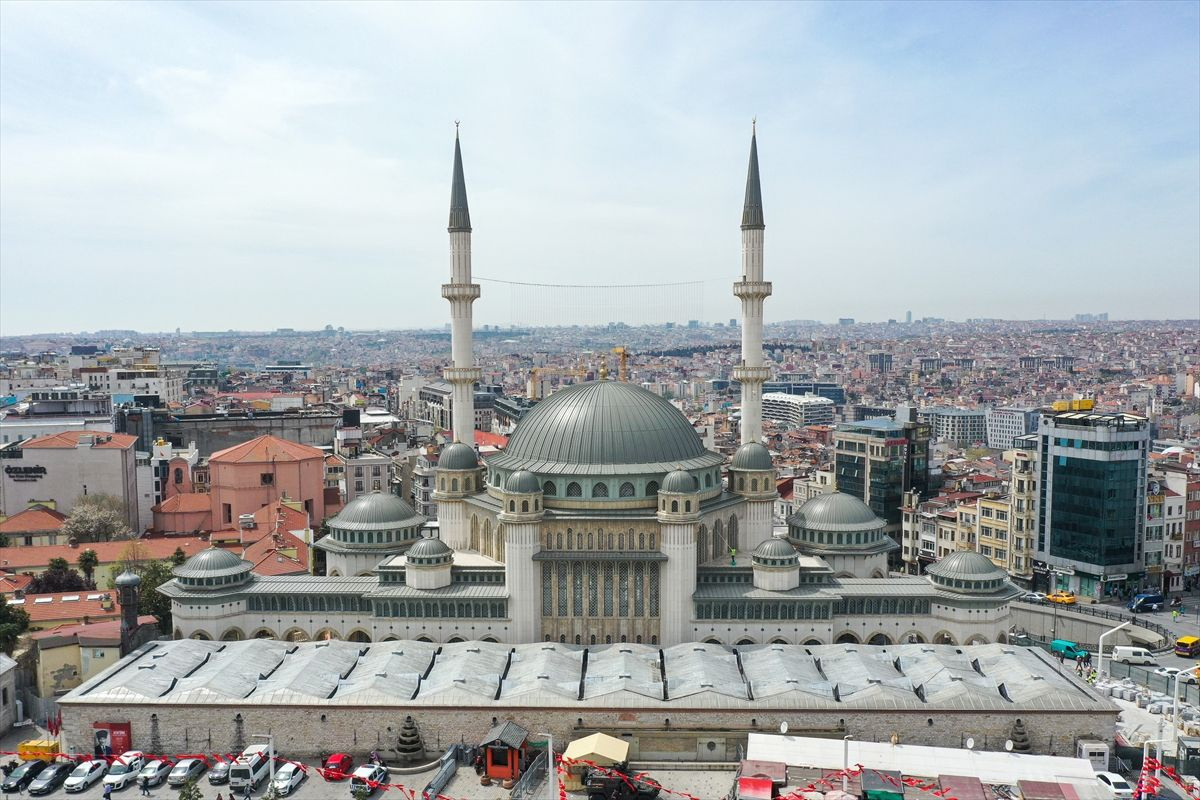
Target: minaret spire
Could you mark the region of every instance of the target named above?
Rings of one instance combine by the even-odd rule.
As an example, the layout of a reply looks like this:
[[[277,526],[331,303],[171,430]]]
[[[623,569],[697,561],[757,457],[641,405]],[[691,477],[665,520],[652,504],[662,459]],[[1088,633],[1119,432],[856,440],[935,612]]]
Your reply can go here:
[[[771,283],[763,280],[763,245],[765,226],[763,214],[757,147],[755,118],[752,122],[752,136],[741,227],[742,247],[742,278],[733,286],[735,295],[742,301],[742,363],[733,370],[733,377],[741,383],[742,400],[741,415],[741,443],[760,442],[762,435],[762,388],[769,376],[769,369],[763,366],[763,302],[772,292]]]
[[[453,387],[451,406],[453,431],[455,439],[471,446],[475,444],[474,384],[481,378],[481,371],[474,366],[472,304],[480,295],[480,286],[472,282],[471,265],[471,228],[457,120],[456,129],[450,210],[448,227],[452,264],[451,282],[442,285],[442,296],[450,302],[452,321],[451,337],[452,351],[452,365],[444,369],[443,376]]]

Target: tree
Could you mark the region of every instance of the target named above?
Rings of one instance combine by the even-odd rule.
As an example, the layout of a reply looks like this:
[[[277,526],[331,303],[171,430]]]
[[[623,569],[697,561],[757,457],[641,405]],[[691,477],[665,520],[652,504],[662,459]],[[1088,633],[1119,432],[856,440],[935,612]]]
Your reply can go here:
[[[173,566],[181,566],[187,561],[187,556],[181,547],[177,547],[170,559]]]
[[[194,779],[188,781],[180,790],[177,796],[178,800],[204,800],[200,787]]]
[[[132,571],[140,574],[139,569],[142,564],[152,559],[151,553],[141,541],[134,539],[123,547],[118,557],[119,572]]]
[[[9,606],[6,597],[0,595],[0,648],[7,654],[11,654],[21,634],[28,629],[30,622],[28,613],[21,608]]]
[[[127,568],[140,577],[138,615],[153,615],[157,620],[160,630],[164,633],[168,633],[172,630],[171,599],[157,591],[158,587],[174,578],[169,562],[158,560],[144,560],[140,562],[130,562]],[[109,589],[115,589],[115,579],[109,578]]]
[[[73,538],[78,542],[110,541],[114,539],[127,538],[131,535],[124,505],[118,498],[104,494],[79,496],[73,509],[63,524],[62,531],[68,538]]]
[[[72,569],[64,558],[51,559],[46,570],[32,579],[26,591],[31,594],[40,594],[79,591],[94,589],[94,584]]]
[[[82,551],[77,560],[77,564],[80,570],[89,583],[94,583],[94,573],[100,562],[98,555],[95,551],[89,548]]]

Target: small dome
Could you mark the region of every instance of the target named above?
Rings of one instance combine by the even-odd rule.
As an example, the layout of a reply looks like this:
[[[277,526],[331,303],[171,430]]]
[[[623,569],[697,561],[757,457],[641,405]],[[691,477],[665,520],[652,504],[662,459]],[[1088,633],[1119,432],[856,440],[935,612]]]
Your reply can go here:
[[[438,469],[451,470],[475,470],[478,466],[478,458],[474,449],[470,446],[461,442],[454,442],[444,447],[439,455],[438,462]]]
[[[138,587],[141,582],[140,576],[130,570],[126,570],[117,577],[114,582],[117,588],[132,587]]]
[[[537,477],[531,472],[525,470],[521,470],[511,474],[505,482],[505,491],[509,493],[518,494],[529,494],[542,492],[542,487]]]
[[[794,546],[784,538],[772,537],[759,545],[755,550],[752,556],[754,562],[772,566],[782,566],[782,564],[771,564],[772,561],[776,562],[783,561],[793,564],[798,562],[799,554]]]
[[[346,530],[389,530],[422,524],[426,520],[418,514],[403,500],[394,494],[381,492],[372,492],[359,496],[346,505],[329,523],[331,528]]]
[[[881,519],[861,500],[851,495],[839,492],[833,492],[816,496],[805,502],[788,520],[790,525],[809,530],[828,531],[858,531],[871,530],[885,527],[886,523]]]
[[[667,474],[660,488],[660,492],[669,493],[693,493],[698,491],[699,487],[699,483],[694,475],[684,470],[677,469]]]
[[[174,568],[172,572],[177,577],[187,579],[194,579],[215,578],[236,575],[240,573],[248,573],[252,567],[251,563],[242,559],[230,551],[213,547],[209,547],[189,559],[181,566]]]
[[[926,574],[933,575],[944,578],[960,578],[974,580],[996,577],[1003,577],[1007,574],[994,564],[990,559],[975,551],[956,551],[932,565],[926,570]]]
[[[406,553],[408,564],[425,565],[434,565],[452,562],[453,550],[439,538],[422,538],[413,543]]]
[[[756,442],[749,442],[739,446],[732,459],[731,468],[737,470],[762,471],[768,471],[773,469],[773,465],[769,451],[765,446]]]

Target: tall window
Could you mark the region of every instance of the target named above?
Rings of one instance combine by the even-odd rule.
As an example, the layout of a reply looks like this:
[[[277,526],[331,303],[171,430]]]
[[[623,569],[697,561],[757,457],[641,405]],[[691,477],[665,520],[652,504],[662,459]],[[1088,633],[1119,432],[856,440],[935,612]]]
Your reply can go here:
[[[582,497],[582,490],[580,484],[576,482],[571,482],[567,485],[566,494],[567,497]]]
[[[598,482],[592,486],[592,498],[606,498],[609,496],[608,487],[606,483]]]
[[[553,612],[552,599],[552,566],[550,562],[542,562],[542,614],[545,618],[551,616]]]

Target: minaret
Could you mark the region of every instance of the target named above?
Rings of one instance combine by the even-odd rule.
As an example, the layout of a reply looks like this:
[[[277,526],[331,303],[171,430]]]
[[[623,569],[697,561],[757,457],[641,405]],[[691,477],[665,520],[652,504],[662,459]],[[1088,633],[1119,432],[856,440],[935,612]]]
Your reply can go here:
[[[460,146],[456,124],[456,132],[449,227],[452,269],[450,282],[442,285],[442,296],[450,302],[452,321],[452,366],[443,369],[443,378],[453,386],[452,403],[452,428],[456,440],[473,447],[475,423],[473,400],[474,383],[481,378],[481,372],[473,364],[473,341],[472,304],[480,295],[480,285],[471,282],[471,228]]]
[[[741,443],[760,442],[762,437],[762,385],[769,377],[769,369],[763,366],[763,302],[772,292],[772,283],[763,281],[763,243],[765,226],[763,214],[756,141],[756,131],[753,127],[742,224],[742,279],[734,284],[734,295],[742,301],[742,362],[733,370],[733,377],[741,383],[742,400],[741,409]]]

